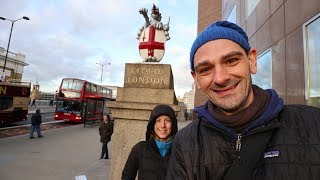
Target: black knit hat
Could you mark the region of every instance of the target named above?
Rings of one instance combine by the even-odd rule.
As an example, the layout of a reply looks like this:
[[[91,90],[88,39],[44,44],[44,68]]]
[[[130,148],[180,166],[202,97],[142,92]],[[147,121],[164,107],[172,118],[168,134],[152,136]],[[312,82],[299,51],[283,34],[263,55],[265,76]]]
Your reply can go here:
[[[155,133],[154,132],[154,125],[157,118],[162,115],[166,115],[169,117],[170,117],[172,124],[172,128],[170,136],[174,137],[178,130],[177,121],[176,117],[175,112],[170,106],[166,105],[158,105],[152,110],[147,127],[146,136],[146,138],[147,142],[150,138],[151,134]]]

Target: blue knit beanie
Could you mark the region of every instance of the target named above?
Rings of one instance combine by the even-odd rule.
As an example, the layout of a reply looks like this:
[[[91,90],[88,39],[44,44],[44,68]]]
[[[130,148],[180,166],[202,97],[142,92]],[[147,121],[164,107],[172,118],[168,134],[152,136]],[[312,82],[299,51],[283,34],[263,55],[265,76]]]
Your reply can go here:
[[[197,50],[204,44],[210,41],[220,39],[227,39],[235,42],[241,46],[246,52],[249,52],[251,48],[249,44],[247,35],[246,34],[242,28],[235,24],[227,21],[217,21],[209,26],[198,35],[191,48],[190,55],[190,66],[192,71],[194,71],[194,56]]]

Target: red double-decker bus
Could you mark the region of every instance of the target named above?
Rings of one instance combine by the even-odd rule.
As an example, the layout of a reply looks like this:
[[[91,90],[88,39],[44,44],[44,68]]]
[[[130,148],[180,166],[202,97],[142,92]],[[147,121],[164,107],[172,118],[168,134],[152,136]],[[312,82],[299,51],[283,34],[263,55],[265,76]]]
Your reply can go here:
[[[89,121],[93,122],[102,120],[103,117],[103,113],[108,112],[106,105],[105,107],[106,102],[112,100],[112,90],[108,88],[83,80],[74,78],[64,78],[62,81],[56,97],[56,108],[54,118],[56,120],[61,120],[80,123],[84,122],[84,125]]]
[[[30,91],[31,83],[29,82],[17,82],[13,81],[11,82],[7,81],[9,82],[0,82],[0,126],[2,126],[21,121],[27,121],[29,103],[30,101]]]

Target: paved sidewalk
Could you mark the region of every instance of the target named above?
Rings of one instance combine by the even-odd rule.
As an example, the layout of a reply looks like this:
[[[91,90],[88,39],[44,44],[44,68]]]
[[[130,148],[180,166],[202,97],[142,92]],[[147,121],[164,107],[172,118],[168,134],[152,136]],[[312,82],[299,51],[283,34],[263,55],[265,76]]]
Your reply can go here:
[[[107,179],[108,175],[109,160],[99,160],[101,144],[99,141],[98,126],[83,128],[82,124],[73,126],[51,130],[43,131],[44,138],[29,139],[28,135],[24,135],[2,139],[0,139],[0,180],[68,180],[75,179],[76,176],[84,174],[90,180],[98,180]],[[111,143],[109,143],[109,150],[111,147]],[[110,152],[110,157],[112,157],[112,152]]]
[[[89,180],[108,180],[109,176],[110,160],[99,160],[101,149],[101,143],[99,142],[98,125],[83,128],[83,124],[76,125],[57,129],[43,131],[44,138],[29,139],[27,135],[23,135],[1,139],[0,140],[0,180],[71,180],[78,176],[83,175]],[[179,129],[187,125],[191,121],[182,122],[178,122]],[[112,142],[108,143],[109,155],[112,158],[111,144]]]

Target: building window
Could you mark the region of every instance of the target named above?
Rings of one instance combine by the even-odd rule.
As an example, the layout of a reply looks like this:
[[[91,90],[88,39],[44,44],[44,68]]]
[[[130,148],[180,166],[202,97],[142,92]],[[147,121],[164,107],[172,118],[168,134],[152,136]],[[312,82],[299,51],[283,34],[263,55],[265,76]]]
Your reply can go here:
[[[247,0],[246,3],[246,11],[247,17],[251,14],[260,1],[261,0]]]
[[[222,3],[222,9],[225,9],[229,1],[230,0],[223,0]]]
[[[236,15],[237,17],[236,12],[236,5],[234,5],[234,7],[232,9],[231,14],[230,12],[228,19],[227,17],[227,21],[231,22],[235,24],[237,23],[237,20]]]
[[[319,51],[320,43],[319,38],[320,40],[320,13],[314,17],[303,25],[304,41],[304,49],[305,77],[305,90],[306,104],[309,105],[313,106],[320,107],[320,82],[318,76],[319,78],[320,70],[320,56]]]
[[[254,84],[262,88],[263,89],[268,89],[272,88],[272,56],[271,51],[269,48],[267,51],[260,55],[257,59],[257,73],[252,76],[252,78],[253,84]]]

